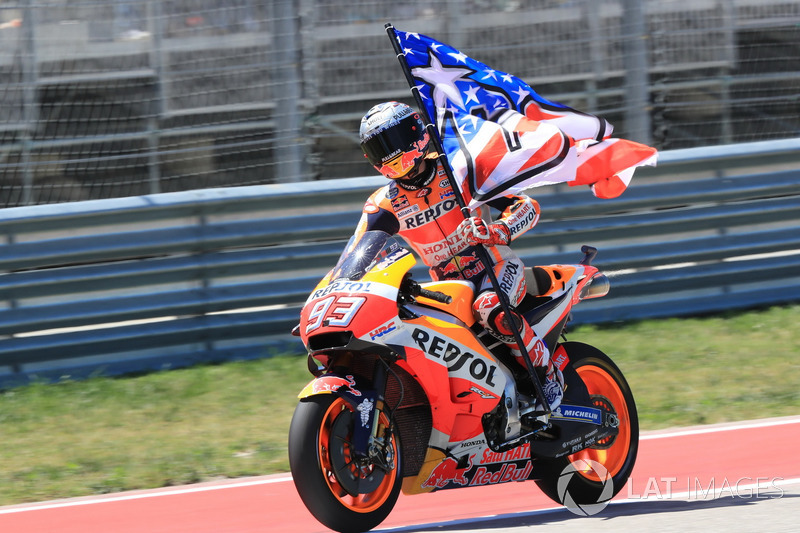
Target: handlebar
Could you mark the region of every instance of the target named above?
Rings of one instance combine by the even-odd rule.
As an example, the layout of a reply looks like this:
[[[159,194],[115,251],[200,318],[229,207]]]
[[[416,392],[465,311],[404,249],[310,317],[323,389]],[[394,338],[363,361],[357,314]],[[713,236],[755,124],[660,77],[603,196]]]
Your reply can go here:
[[[441,292],[428,290],[420,287],[418,295],[441,303],[448,304],[452,303],[452,297],[446,294]]]
[[[452,297],[442,292],[429,290],[422,287],[416,281],[409,277],[407,277],[403,282],[401,286],[401,291],[409,294],[414,297],[420,296],[440,303],[449,304],[452,302]]]

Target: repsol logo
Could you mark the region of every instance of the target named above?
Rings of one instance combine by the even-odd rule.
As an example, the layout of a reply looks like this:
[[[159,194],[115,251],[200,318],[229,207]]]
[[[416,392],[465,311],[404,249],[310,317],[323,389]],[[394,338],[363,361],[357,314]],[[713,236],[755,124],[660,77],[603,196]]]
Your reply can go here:
[[[422,351],[434,357],[442,360],[446,365],[450,373],[458,372],[464,367],[474,381],[483,382],[492,387],[496,386],[494,380],[497,367],[467,351],[463,351],[460,347],[441,337],[434,335],[430,335],[427,331],[416,328],[412,331],[412,336]]]
[[[369,293],[371,284],[370,282],[353,282],[340,280],[334,282],[323,289],[319,289],[313,292],[308,299],[308,301],[325,296],[332,292],[353,292],[358,293],[365,292]]]
[[[438,217],[443,213],[450,211],[456,206],[456,201],[451,199],[436,204],[432,207],[411,217],[405,218],[406,229],[422,227],[421,226]]]
[[[536,211],[531,208],[529,213],[523,217],[518,218],[516,222],[512,222],[513,225],[509,225],[510,234],[514,235],[528,227],[532,225],[536,219],[537,215]]]
[[[502,277],[500,281],[500,286],[503,291],[507,294],[511,294],[513,290],[514,282],[517,276],[519,269],[519,265],[513,261],[509,261],[504,269]]]

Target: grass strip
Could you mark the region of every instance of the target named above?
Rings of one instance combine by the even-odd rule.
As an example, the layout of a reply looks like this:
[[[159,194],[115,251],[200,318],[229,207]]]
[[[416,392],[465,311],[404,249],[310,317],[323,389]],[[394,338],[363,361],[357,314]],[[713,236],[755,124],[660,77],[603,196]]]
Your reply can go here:
[[[286,438],[298,391],[310,380],[304,356],[284,355],[268,359],[203,366],[132,377],[66,381],[56,384],[36,384],[0,393],[0,424],[3,444],[0,453],[0,505],[167,486],[226,478],[288,471]],[[568,339],[591,343],[611,355],[626,375],[636,397],[642,429],[651,429],[800,414],[800,328],[796,327],[800,313],[800,304],[703,318],[650,320],[626,324],[576,327]]]

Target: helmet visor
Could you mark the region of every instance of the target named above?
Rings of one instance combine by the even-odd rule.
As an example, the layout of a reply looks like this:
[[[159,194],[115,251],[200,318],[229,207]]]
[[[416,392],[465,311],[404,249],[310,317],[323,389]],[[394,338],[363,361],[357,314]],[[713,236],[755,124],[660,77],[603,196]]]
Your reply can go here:
[[[409,115],[393,126],[377,133],[361,144],[363,150],[371,164],[376,167],[381,167],[388,161],[395,158],[403,152],[413,148],[413,144],[423,139],[425,133],[419,120],[413,115]]]

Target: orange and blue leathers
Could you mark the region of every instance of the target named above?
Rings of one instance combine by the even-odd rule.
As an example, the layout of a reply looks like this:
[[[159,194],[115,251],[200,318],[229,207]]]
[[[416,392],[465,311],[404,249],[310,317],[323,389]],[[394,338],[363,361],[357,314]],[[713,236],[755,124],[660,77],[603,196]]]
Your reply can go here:
[[[473,282],[479,294],[473,309],[481,325],[515,351],[519,351],[500,305],[499,297],[493,289],[475,247],[463,238],[457,229],[464,218],[444,169],[438,164],[434,178],[425,187],[410,187],[393,180],[372,194],[365,204],[356,234],[371,230],[381,230],[392,235],[399,235],[417,254],[428,267],[433,280],[461,279]],[[510,304],[516,307],[525,295],[524,265],[507,245],[485,247],[493,260],[496,277]],[[539,222],[539,203],[525,195],[512,195],[491,201],[487,205],[502,212],[497,222],[505,224],[512,241]],[[515,322],[522,324],[522,338],[537,366],[545,366],[549,360],[548,352],[535,345],[541,342],[527,323],[520,319]],[[484,205],[476,215],[488,221],[489,209]]]

